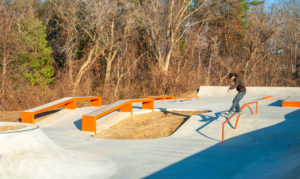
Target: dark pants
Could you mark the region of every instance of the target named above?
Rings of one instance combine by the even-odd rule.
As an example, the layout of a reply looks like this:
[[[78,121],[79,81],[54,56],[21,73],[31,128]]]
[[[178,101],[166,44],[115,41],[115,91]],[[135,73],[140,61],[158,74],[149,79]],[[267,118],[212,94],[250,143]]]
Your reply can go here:
[[[238,92],[238,94],[234,97],[232,105],[230,109],[228,110],[232,112],[235,110],[235,112],[241,112],[240,106],[239,103],[241,99],[245,96],[246,92]]]

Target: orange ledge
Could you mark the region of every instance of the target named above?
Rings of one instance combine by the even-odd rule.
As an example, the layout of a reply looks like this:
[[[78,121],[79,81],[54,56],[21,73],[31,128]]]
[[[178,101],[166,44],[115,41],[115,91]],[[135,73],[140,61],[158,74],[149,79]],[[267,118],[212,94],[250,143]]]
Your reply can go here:
[[[267,96],[263,97],[263,99],[269,99],[275,97],[273,96]]]
[[[163,100],[161,101],[168,100],[173,100],[176,98],[173,96],[148,96],[145,98],[148,98],[156,100]]]
[[[98,107],[100,107],[101,106],[102,98],[98,96],[96,97],[73,97],[72,99],[68,99],[59,103],[54,104],[50,106],[44,108],[31,112],[27,112],[25,111],[21,112],[21,122],[24,123],[34,123],[35,115],[38,114],[43,113],[52,109],[62,106],[64,106],[65,109],[76,109],[76,102],[79,101],[86,100],[90,100],[91,102],[91,106]]]
[[[300,101],[282,101],[282,107],[298,107],[299,109],[300,105]]]
[[[133,114],[133,103],[137,103],[141,102],[142,104],[142,109],[151,109],[154,113],[154,99],[152,98],[148,98],[144,99],[140,99],[130,100],[113,108],[110,109],[95,116],[91,116],[85,115],[82,116],[82,131],[94,132],[95,135],[96,133],[96,120],[101,117],[115,111],[119,109],[121,113],[122,112],[130,112],[132,116]]]

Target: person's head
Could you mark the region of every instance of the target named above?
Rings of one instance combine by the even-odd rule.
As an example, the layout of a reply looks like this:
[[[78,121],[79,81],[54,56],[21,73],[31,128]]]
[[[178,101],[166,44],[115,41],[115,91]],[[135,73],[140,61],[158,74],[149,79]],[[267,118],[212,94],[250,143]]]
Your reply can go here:
[[[234,80],[236,78],[237,74],[235,73],[230,73],[229,75],[229,79]]]

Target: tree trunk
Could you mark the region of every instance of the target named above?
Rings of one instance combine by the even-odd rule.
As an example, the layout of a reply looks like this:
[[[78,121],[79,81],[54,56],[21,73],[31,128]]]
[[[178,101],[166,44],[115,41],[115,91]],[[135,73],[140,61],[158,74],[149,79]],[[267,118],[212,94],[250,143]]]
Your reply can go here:
[[[3,27],[4,33],[2,40],[3,46],[2,61],[2,69],[3,67],[2,72],[2,89],[1,91],[4,96],[6,92],[6,82],[7,66],[7,62],[8,58],[7,47],[5,36],[6,36],[5,31],[5,30]]]
[[[172,51],[172,46],[170,50],[168,50],[167,55],[164,61],[163,68],[162,69],[163,73],[167,75],[168,71],[168,69],[171,57]]]
[[[6,92],[6,81],[7,67],[7,58],[5,54],[6,53],[4,53],[2,61],[2,69],[3,67],[2,72],[2,91],[1,89],[3,96]]]
[[[107,60],[106,70],[105,79],[105,86],[107,87],[109,83],[110,79],[111,71],[112,60]]]
[[[86,62],[82,64],[74,81],[73,89],[72,93],[74,94],[72,95],[75,95],[79,85],[85,72],[86,72],[89,66],[94,63],[95,60],[97,59],[98,55],[96,55],[94,56],[95,49],[96,47],[92,49],[89,53]]]

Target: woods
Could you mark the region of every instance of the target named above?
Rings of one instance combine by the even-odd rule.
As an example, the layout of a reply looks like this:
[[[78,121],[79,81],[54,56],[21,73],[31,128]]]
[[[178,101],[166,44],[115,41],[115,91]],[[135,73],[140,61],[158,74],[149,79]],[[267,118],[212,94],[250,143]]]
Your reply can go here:
[[[300,86],[300,17],[300,5],[298,0],[287,0],[280,5],[274,5],[269,10],[265,7],[263,1],[247,0],[227,0],[223,1],[207,0],[91,0],[49,0],[42,2],[38,0],[4,0],[0,5],[0,43],[1,99],[0,110],[18,110],[28,108],[55,99],[67,96],[100,95],[106,103],[119,99],[143,97],[147,95],[155,95],[168,94],[177,95],[190,90],[195,90],[201,85],[228,85],[227,78],[229,72],[236,72],[240,74],[248,86]]]

